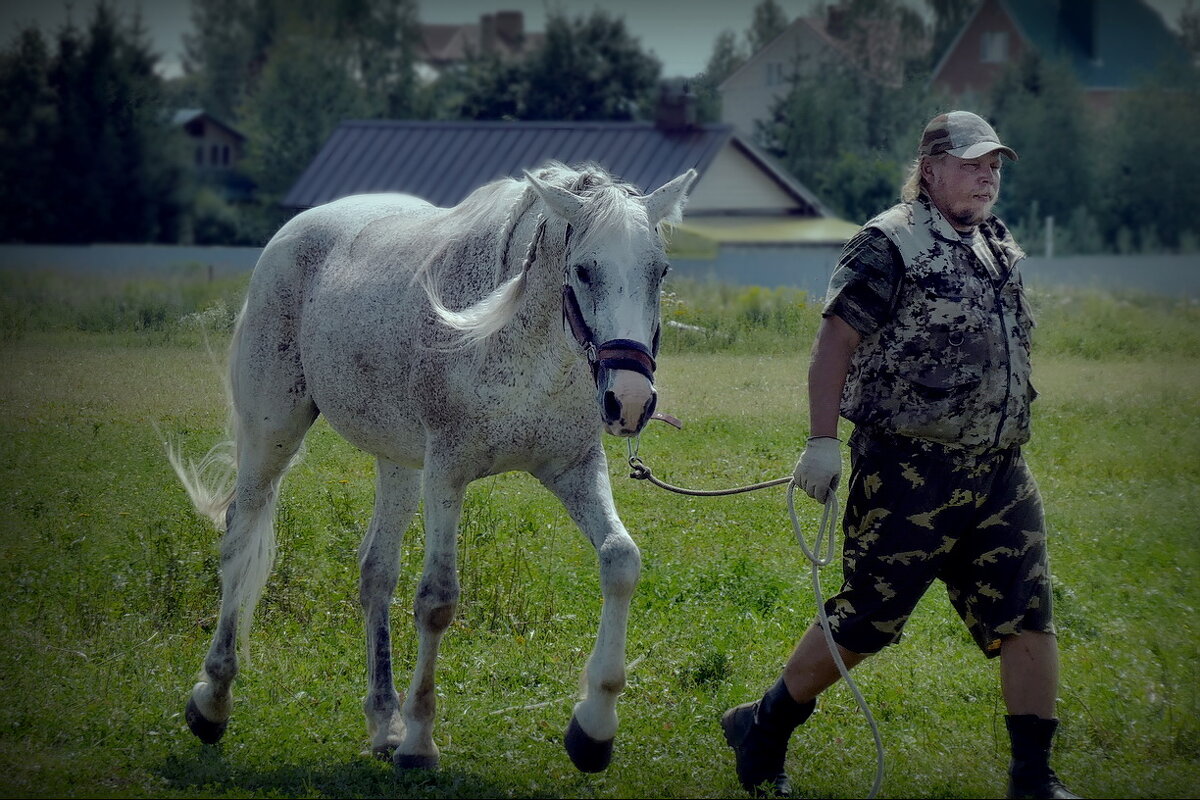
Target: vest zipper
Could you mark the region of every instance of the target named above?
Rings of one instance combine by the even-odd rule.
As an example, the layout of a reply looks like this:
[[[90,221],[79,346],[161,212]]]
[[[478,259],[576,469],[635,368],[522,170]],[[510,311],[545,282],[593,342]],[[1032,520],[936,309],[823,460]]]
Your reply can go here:
[[[1013,369],[1011,357],[1011,346],[1006,323],[1002,289],[993,285],[993,290],[995,302],[995,308],[998,315],[1004,346],[1006,373],[1006,383],[1004,397],[993,446],[999,448],[1003,432],[1007,419],[1007,413],[1010,402],[1012,391]]]

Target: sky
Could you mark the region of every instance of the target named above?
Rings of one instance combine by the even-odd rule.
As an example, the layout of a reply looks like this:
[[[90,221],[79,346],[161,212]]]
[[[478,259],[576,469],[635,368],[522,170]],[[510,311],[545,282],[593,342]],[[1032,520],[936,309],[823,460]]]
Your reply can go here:
[[[624,18],[629,31],[639,40],[643,49],[654,54],[663,64],[663,76],[690,76],[702,71],[718,34],[727,28],[740,36],[751,22],[755,0],[563,0],[418,0],[420,19],[426,23],[477,23],[481,14],[508,9],[524,11],[526,30],[543,31],[548,9],[561,8],[571,17],[585,15],[597,7]],[[190,0],[110,0],[116,8],[129,12],[139,8],[152,40],[161,57],[165,74],[178,74],[183,45],[182,36],[190,27]],[[91,0],[0,0],[0,42],[7,44],[19,28],[32,23],[51,33],[71,16],[77,22],[85,22],[94,4]],[[1188,0],[1147,0],[1173,28]],[[790,18],[808,14],[818,0],[776,0]],[[912,6],[923,13],[927,6],[919,0],[908,0]]]

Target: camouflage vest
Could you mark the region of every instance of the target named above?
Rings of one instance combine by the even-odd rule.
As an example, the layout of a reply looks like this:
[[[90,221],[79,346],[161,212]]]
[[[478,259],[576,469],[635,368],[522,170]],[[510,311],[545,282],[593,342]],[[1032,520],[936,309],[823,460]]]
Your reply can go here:
[[[842,415],[862,428],[940,443],[974,453],[1024,444],[1030,436],[1030,404],[1036,394],[1030,381],[1030,332],[1034,323],[1024,296],[1016,264],[1025,255],[1000,221],[992,216],[975,233],[991,244],[1001,274],[994,278],[940,212],[923,197],[915,202],[896,205],[866,224],[883,232],[899,251],[905,266],[894,316],[860,344],[854,354],[842,400]]]

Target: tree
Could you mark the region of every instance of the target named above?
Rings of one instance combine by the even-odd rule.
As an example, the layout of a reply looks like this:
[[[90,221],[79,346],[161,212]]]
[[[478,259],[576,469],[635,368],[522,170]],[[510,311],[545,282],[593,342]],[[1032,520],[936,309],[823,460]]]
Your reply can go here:
[[[1104,186],[1098,210],[1111,244],[1122,230],[1135,236],[1143,249],[1153,240],[1176,249],[1200,235],[1200,198],[1195,189],[1196,176],[1200,175],[1200,144],[1194,132],[1200,129],[1200,72],[1192,65],[1165,68],[1119,99],[1111,127],[1106,131],[1105,144],[1094,160],[1100,165],[1098,185]]]
[[[250,224],[238,237],[259,241],[274,231],[287,214],[275,205],[315,156],[335,127],[346,118],[409,117],[419,103],[414,64],[419,32],[414,0],[192,0],[195,32],[187,38],[187,67],[197,105],[242,130],[248,137],[245,170],[260,190],[255,206],[242,209]],[[210,197],[196,208],[209,214],[215,206]]]
[[[1182,42],[1191,56],[1194,64],[1200,61],[1200,9],[1197,8],[1195,0],[1189,0],[1180,13],[1179,24]]]
[[[44,238],[43,230],[55,227],[59,212],[47,190],[57,177],[52,151],[46,145],[55,135],[57,112],[54,93],[50,84],[51,56],[42,34],[35,28],[20,30],[10,50],[0,53],[0,92],[6,100],[0,106],[0,182],[6,189],[0,193],[0,241],[38,241]]]
[[[979,4],[978,0],[925,0],[927,6],[933,14],[934,22],[930,52],[930,70],[934,67],[950,46]]]
[[[5,187],[5,203],[21,206],[6,208],[0,231],[3,238],[30,241],[173,241],[178,237],[183,218],[182,169],[162,99],[162,82],[155,72],[157,61],[138,18],[124,24],[107,2],[98,2],[84,31],[68,24],[58,31],[53,54],[36,31],[21,31],[13,48],[4,55],[0,89],[8,102],[5,111],[13,125],[0,146],[0,179]]]
[[[844,219],[862,222],[896,202],[903,177],[914,158],[920,133],[927,120],[941,108],[942,98],[927,91],[922,82],[910,81],[898,87],[884,84],[853,63],[831,62],[817,72],[795,69],[790,88],[772,109],[771,118],[757,126],[756,136],[768,151],[780,159],[786,168]]]
[[[346,52],[324,39],[300,34],[286,36],[273,47],[262,75],[252,94],[244,105],[240,116],[248,141],[246,169],[259,188],[259,204],[264,215],[262,235],[271,231],[284,219],[276,204],[310,163],[334,129],[343,119],[366,117],[370,105],[361,86],[355,82],[346,66]]]
[[[513,120],[522,118],[528,92],[528,69],[523,62],[503,59],[495,55],[470,58],[458,71],[451,72],[441,81],[442,107],[446,113],[434,115],[466,119]]]
[[[197,105],[217,117],[236,124],[270,58],[285,56],[292,51],[274,48],[277,42],[299,35],[324,41],[344,59],[344,67],[370,99],[369,117],[403,117],[412,113],[416,88],[414,61],[420,33],[415,0],[339,0],[333,3],[320,0],[192,0],[193,33],[185,35],[185,67]]]
[[[254,13],[256,5],[252,0],[192,0],[191,19],[193,30],[183,36],[185,48],[183,67],[194,105],[231,124],[236,121],[238,110],[247,96],[254,74],[253,66],[261,63],[261,54],[256,53],[255,45],[270,37],[257,37],[253,23],[263,19],[262,15]]]
[[[588,17],[571,19],[557,11],[549,15],[543,44],[521,61],[505,61],[493,56],[476,56],[462,69],[440,79],[443,103],[458,103],[457,116],[479,119],[571,120],[627,120],[652,117],[661,69],[660,61],[642,51],[639,43],[628,31],[623,20],[598,9]]]
[[[338,36],[350,45],[355,59],[355,69],[361,79],[362,87],[371,106],[371,115],[386,118],[400,118],[410,116],[414,108],[417,83],[414,65],[420,37],[420,29],[415,0],[345,0],[337,6],[341,9],[341,30]]]
[[[719,85],[745,63],[746,55],[738,45],[737,38],[733,31],[726,29],[721,32],[714,41],[713,50],[706,64],[704,71],[694,78],[692,84],[697,100],[697,119],[703,122],[718,121],[721,115]]]
[[[877,82],[894,87],[923,78],[928,71],[930,38],[924,22],[918,13],[898,0],[839,0],[828,7],[826,29],[829,34],[844,43],[844,50],[851,55],[854,63]]]
[[[989,118],[1002,137],[1021,156],[1018,163],[1004,170],[999,211],[1013,222],[1019,222],[1032,215],[1041,219],[1030,220],[1030,228],[1046,216],[1054,216],[1061,226],[1068,222],[1076,208],[1093,198],[1093,167],[1096,157],[1095,138],[1082,87],[1070,65],[1058,60],[1047,60],[1031,52],[1004,72],[991,89]]]
[[[623,19],[597,9],[589,17],[570,20],[564,14],[553,13],[548,17],[543,45],[527,59],[528,89],[524,100],[523,119],[604,120],[627,120],[652,116],[662,64],[654,57],[643,52],[638,41],[628,32]]]
[[[750,55],[755,54],[774,39],[786,29],[789,23],[786,14],[775,0],[761,0],[754,8],[752,22],[745,34]]]

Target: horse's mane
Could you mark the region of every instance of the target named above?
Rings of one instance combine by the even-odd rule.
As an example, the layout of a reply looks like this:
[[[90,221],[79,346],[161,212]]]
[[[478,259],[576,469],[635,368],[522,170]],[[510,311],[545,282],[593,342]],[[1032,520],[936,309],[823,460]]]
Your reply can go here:
[[[494,289],[482,299],[466,309],[456,311],[448,308],[442,301],[440,288],[443,278],[427,271],[423,276],[422,284],[435,312],[442,322],[461,333],[464,343],[475,343],[484,340],[505,326],[515,312],[524,294],[526,278],[546,223],[545,212],[540,213],[537,231],[527,246],[524,258],[516,269],[506,259],[516,230],[527,213],[541,202],[537,193],[527,182],[505,178],[482,186],[473,192],[449,213],[463,222],[486,224],[498,201],[518,185],[525,187],[511,203],[508,213],[495,238]],[[619,181],[597,164],[586,164],[574,169],[556,161],[549,161],[533,173],[541,182],[561,187],[586,200],[583,218],[574,221],[578,245],[585,248],[596,232],[620,230],[631,233],[631,226],[648,226],[648,218],[630,219],[627,198],[640,194],[634,185]]]

